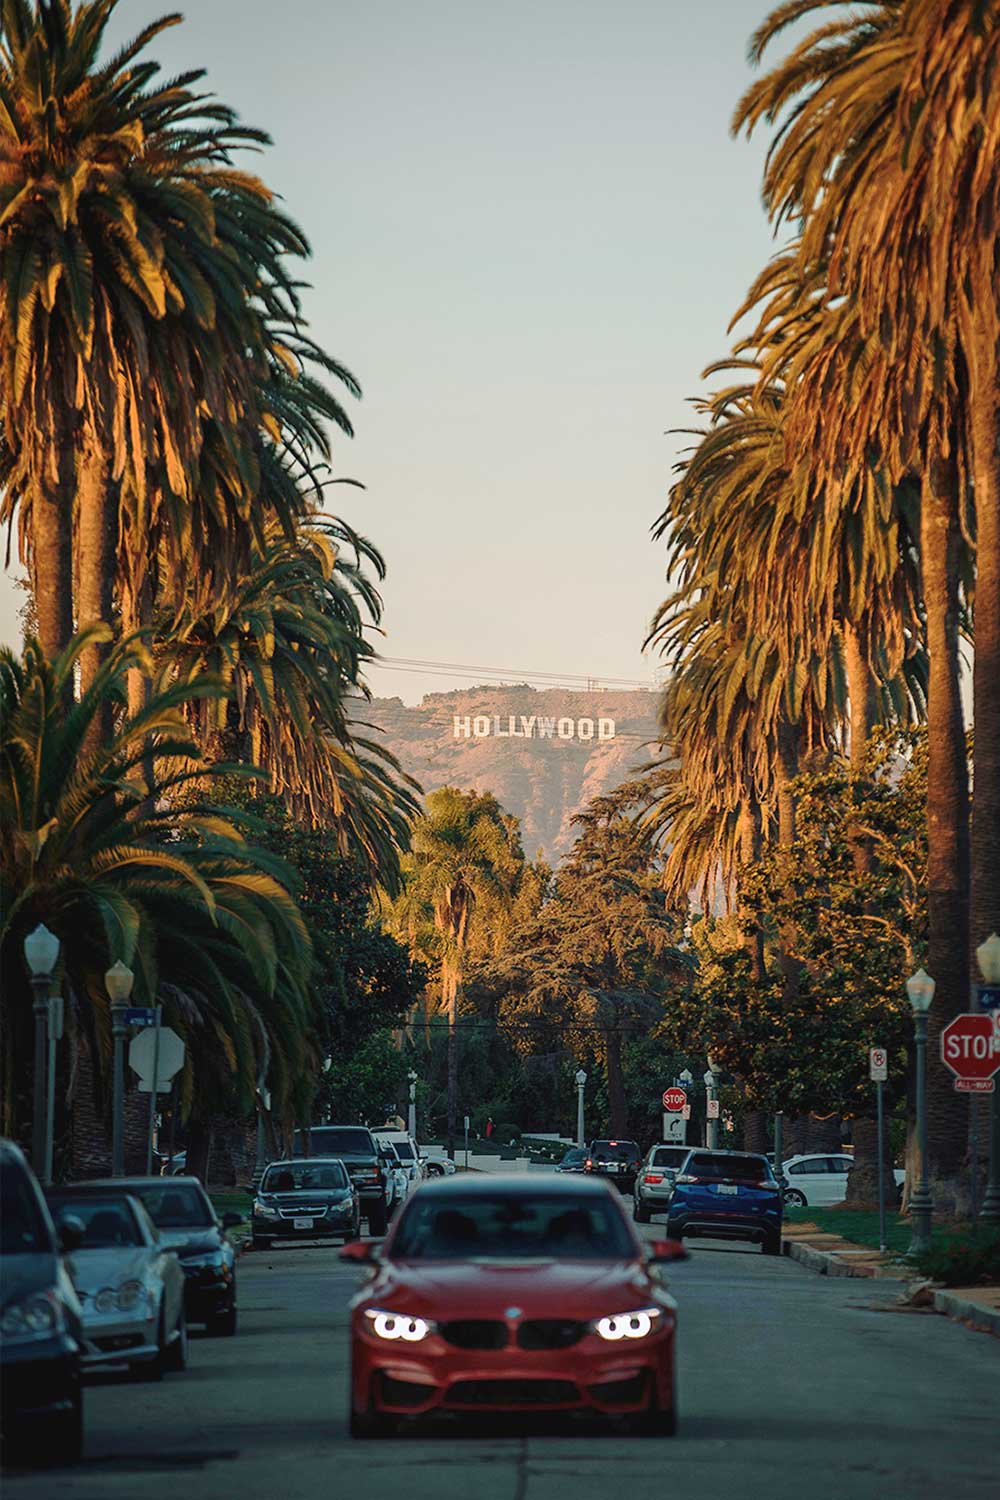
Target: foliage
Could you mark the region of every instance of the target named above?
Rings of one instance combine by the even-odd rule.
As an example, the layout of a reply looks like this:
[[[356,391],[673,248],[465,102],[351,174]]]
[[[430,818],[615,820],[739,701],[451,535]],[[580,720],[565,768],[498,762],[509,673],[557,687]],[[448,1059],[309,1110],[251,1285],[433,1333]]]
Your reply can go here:
[[[915,1263],[921,1274],[949,1286],[971,1287],[982,1284],[1000,1285],[1000,1232],[994,1230],[973,1234],[956,1235],[931,1246],[929,1250],[915,1258]]]

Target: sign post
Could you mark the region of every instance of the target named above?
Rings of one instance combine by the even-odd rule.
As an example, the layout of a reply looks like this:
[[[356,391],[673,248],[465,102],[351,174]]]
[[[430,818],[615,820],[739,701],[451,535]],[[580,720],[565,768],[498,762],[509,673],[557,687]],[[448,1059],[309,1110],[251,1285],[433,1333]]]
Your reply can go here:
[[[469,1140],[470,1118],[467,1114],[464,1117],[464,1135],[465,1167],[467,1171],[469,1167]]]
[[[155,1124],[157,1097],[157,1087],[152,1087],[150,1094],[150,1104],[148,1124],[146,1171],[147,1176],[152,1175],[153,1140]],[[155,1009],[153,1058],[153,1079],[158,1080],[159,1072],[162,1008],[158,1003]]]
[[[663,1113],[662,1118],[662,1139],[666,1142],[686,1143],[686,1120],[690,1117],[687,1113],[687,1094],[684,1088],[677,1085],[665,1089],[662,1096]]]
[[[885,1179],[884,1106],[883,1092],[884,1084],[887,1079],[887,1049],[876,1047],[869,1051],[870,1079],[876,1084],[877,1112],[877,1143],[880,1251],[884,1254],[887,1248],[885,1196]]]

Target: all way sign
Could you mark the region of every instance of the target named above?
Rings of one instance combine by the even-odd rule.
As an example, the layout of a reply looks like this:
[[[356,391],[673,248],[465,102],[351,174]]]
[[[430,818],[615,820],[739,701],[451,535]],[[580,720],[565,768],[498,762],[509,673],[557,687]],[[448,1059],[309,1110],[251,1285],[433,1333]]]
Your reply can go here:
[[[978,1013],[966,1013],[953,1018],[942,1030],[940,1040],[942,1062],[955,1076],[955,1090],[962,1092],[994,1092],[994,1076],[1000,1069],[1000,1053],[995,1044],[996,1033],[992,1016]]]

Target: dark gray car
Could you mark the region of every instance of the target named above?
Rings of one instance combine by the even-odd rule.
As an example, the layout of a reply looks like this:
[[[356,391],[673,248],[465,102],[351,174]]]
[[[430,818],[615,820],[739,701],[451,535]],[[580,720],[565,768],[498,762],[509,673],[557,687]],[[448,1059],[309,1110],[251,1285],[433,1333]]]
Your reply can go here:
[[[272,1162],[265,1171],[256,1195],[252,1215],[254,1248],[267,1248],[277,1239],[313,1239],[334,1236],[346,1242],[360,1237],[360,1199],[344,1162],[338,1158],[311,1158]]]

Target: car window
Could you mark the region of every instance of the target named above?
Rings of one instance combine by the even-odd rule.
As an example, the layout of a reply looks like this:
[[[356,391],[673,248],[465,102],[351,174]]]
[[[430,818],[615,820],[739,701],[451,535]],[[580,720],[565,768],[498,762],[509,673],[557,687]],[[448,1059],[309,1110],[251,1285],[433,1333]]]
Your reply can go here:
[[[397,1154],[402,1161],[412,1162],[414,1159],[414,1152],[411,1144],[407,1141],[394,1141],[393,1144]]]
[[[566,1166],[578,1165],[587,1159],[587,1152],[585,1148],[574,1148],[566,1152],[559,1165]]]
[[[198,1228],[208,1228],[215,1223],[214,1214],[208,1199],[200,1188],[192,1184],[179,1184],[166,1178],[163,1185],[130,1184],[128,1190],[142,1201],[156,1226],[161,1229]]]
[[[850,1171],[853,1167],[854,1163],[852,1158],[848,1156],[837,1156],[839,1157],[828,1158],[828,1170],[835,1172],[842,1173]]]
[[[265,1194],[316,1189],[330,1190],[349,1187],[349,1180],[344,1164],[340,1160],[318,1161],[313,1158],[270,1164],[262,1178],[260,1190]]]
[[[709,1153],[693,1153],[686,1165],[685,1170],[687,1174],[712,1180],[762,1181],[773,1179],[770,1166],[763,1157],[714,1155]]]
[[[678,1167],[686,1158],[688,1154],[688,1147],[657,1147],[651,1153],[650,1164],[655,1166]]]
[[[90,1195],[77,1197],[60,1194],[52,1200],[51,1208],[58,1223],[68,1215],[78,1218],[84,1226],[85,1235],[81,1249],[103,1249],[140,1246],[144,1241],[130,1204],[124,1196],[97,1198]]]
[[[310,1130],[310,1156],[330,1155],[337,1156],[342,1154],[370,1156],[374,1154],[373,1137],[367,1129],[359,1127],[317,1127]],[[304,1149],[304,1140],[300,1133],[296,1133],[295,1151],[298,1156]]]
[[[50,1233],[31,1183],[22,1169],[8,1161],[0,1174],[0,1253],[7,1255],[52,1251]]]
[[[810,1158],[806,1160],[798,1162],[786,1167],[786,1170],[789,1175],[802,1175],[815,1173],[817,1169],[814,1158]]]
[[[638,1145],[635,1141],[619,1140],[600,1140],[593,1143],[592,1156],[605,1160],[626,1161],[638,1159],[639,1154]]]
[[[489,1258],[525,1260],[572,1259],[599,1260],[632,1258],[636,1253],[621,1210],[613,1200],[575,1198],[567,1194],[532,1193],[495,1195],[480,1193],[415,1196],[404,1210],[391,1244],[390,1258],[404,1260],[459,1260]]]

